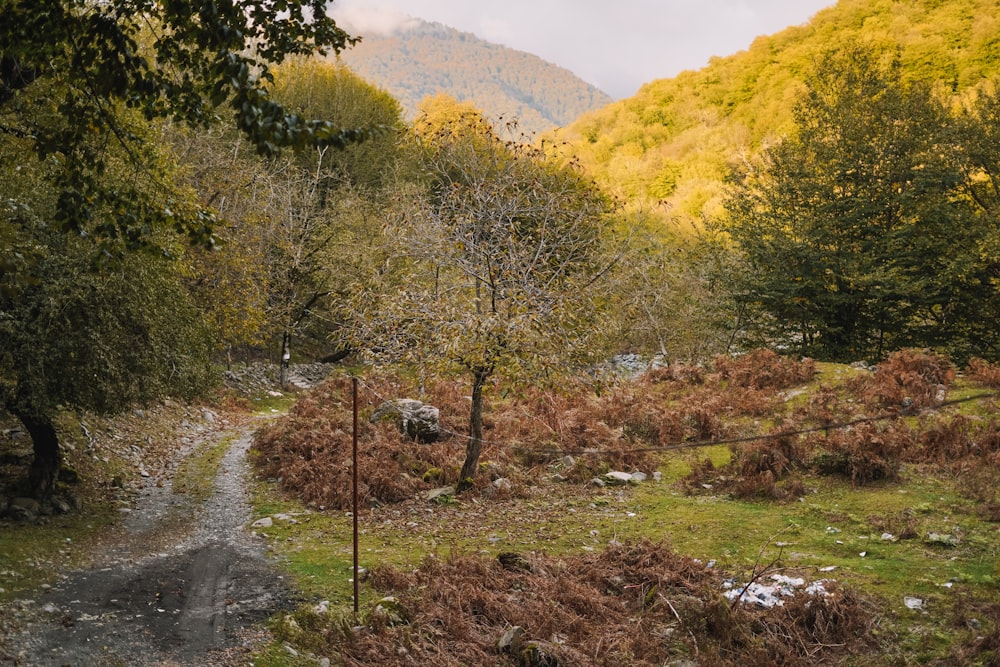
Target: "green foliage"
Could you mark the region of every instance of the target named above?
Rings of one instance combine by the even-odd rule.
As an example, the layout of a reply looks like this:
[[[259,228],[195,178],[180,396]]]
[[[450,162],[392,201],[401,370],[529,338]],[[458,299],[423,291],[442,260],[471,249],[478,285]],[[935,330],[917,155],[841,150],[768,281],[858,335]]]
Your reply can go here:
[[[607,265],[607,226],[612,205],[571,168],[560,166],[527,146],[503,141],[483,118],[462,113],[440,127],[426,121],[417,124],[425,129],[415,150],[427,192],[409,191],[407,203],[399,208],[392,233],[400,237],[407,256],[396,258],[397,265],[407,272],[402,293],[382,295],[383,312],[375,313],[373,322],[379,330],[367,343],[375,348],[469,370],[498,370],[508,364],[528,364],[557,349],[564,353],[579,349],[578,340],[586,331],[588,288]]]
[[[71,236],[44,240],[51,251],[38,257],[32,267],[32,281],[19,290],[16,300],[3,302],[0,330],[5,343],[0,353],[0,376],[3,380],[2,397],[5,407],[41,416],[63,406],[102,412],[115,412],[134,402],[146,401],[166,393],[190,397],[204,390],[212,380],[208,359],[211,347],[200,319],[170,263],[145,256],[131,256],[98,272],[90,267],[90,245]]]
[[[724,179],[731,163],[742,162],[793,129],[792,109],[817,58],[832,45],[857,42],[891,53],[897,52],[903,82],[941,83],[947,90],[966,93],[1000,72],[1000,4],[995,0],[957,0],[946,2],[887,0],[843,0],[816,14],[807,25],[792,27],[774,35],[757,37],[749,49],[730,56],[713,58],[707,67],[645,84],[634,96],[582,116],[566,128],[554,132],[554,139],[567,141],[591,175],[610,192],[644,206],[665,196],[660,179],[664,169],[679,164],[682,175],[675,190],[666,197],[673,214],[697,223],[720,212]]]
[[[258,346],[282,337],[285,332],[311,342],[314,350],[326,349],[339,324],[351,316],[342,306],[344,293],[373,269],[363,267],[377,260],[369,238],[377,233],[378,193],[397,166],[399,141],[396,133],[385,133],[365,143],[334,150],[328,148],[308,149],[270,159],[261,159],[238,134],[215,129],[197,132],[175,127],[171,135],[173,152],[186,167],[185,175],[191,187],[201,194],[203,207],[212,206],[227,224],[221,231],[225,244],[212,252],[193,252],[193,273],[199,299],[213,316],[221,347]],[[364,82],[348,70],[317,60],[294,60],[275,68],[274,98],[304,114],[326,118],[337,124],[351,125],[369,122],[392,129],[401,126],[399,105],[385,93]]]
[[[136,168],[145,168],[143,138],[123,122],[123,109],[133,110],[146,120],[169,119],[200,126],[216,119],[218,107],[227,106],[233,122],[261,153],[274,154],[280,146],[330,145],[341,147],[368,136],[369,131],[341,128],[325,120],[308,120],[287,111],[271,99],[265,85],[272,78],[268,65],[293,55],[340,50],[354,41],[329,18],[322,0],[294,0],[276,5],[263,1],[207,3],[116,0],[98,3],[79,0],[8,1],[0,8],[0,133],[22,139],[39,160],[55,165],[48,177],[59,192],[53,221],[64,230],[94,236],[113,248],[156,247],[149,229],[162,227],[183,232],[199,244],[211,244],[212,219],[199,209],[184,217],[162,201],[151,202],[128,181],[110,182],[104,178],[110,156],[108,146],[117,146]]]
[[[862,358],[882,358],[888,351],[910,346],[948,347],[957,355],[995,355],[996,336],[977,327],[983,303],[992,309],[998,294],[990,282],[998,267],[996,258],[983,256],[979,249],[1000,234],[996,218],[964,196],[973,167],[960,161],[965,149],[946,110],[922,84],[906,84],[897,63],[879,65],[879,54],[854,45],[827,55],[807,81],[808,92],[794,112],[798,134],[768,149],[761,160],[742,173],[725,205],[729,214],[725,228],[747,261],[739,279],[743,302],[759,305],[772,318],[763,338],[822,358],[845,361]]]
[[[298,59],[274,68],[273,96],[282,104],[306,116],[326,118],[340,127],[359,127],[370,125],[395,130],[377,135],[367,141],[347,146],[340,150],[321,149],[315,152],[303,152],[303,166],[307,169],[322,169],[327,184],[342,183],[365,189],[380,188],[394,167],[399,139],[398,134],[402,129],[402,112],[399,102],[386,92],[363,80],[343,66],[326,63],[320,60],[306,60]]]
[[[424,370],[466,373],[472,375],[471,438],[459,485],[475,475],[482,435],[483,391],[493,374],[514,375],[543,371],[556,360],[587,354],[587,342],[593,335],[597,301],[592,286],[610,268],[607,231],[613,204],[569,166],[560,164],[525,144],[503,141],[486,120],[463,105],[441,104],[439,117],[418,121],[412,149],[419,186],[399,188],[392,227],[384,233],[398,253],[389,254],[386,271],[397,279],[390,283],[371,282],[353,301],[360,316],[355,340],[357,347],[382,357],[418,362]]]

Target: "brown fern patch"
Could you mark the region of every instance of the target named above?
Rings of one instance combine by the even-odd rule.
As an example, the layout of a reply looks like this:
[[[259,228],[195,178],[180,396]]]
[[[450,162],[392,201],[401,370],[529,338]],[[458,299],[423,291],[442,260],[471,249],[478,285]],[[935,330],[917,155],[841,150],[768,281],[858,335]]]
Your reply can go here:
[[[601,553],[556,558],[542,555],[505,553],[494,559],[456,555],[446,560],[428,558],[412,572],[382,566],[372,571],[370,582],[386,599],[394,614],[374,613],[360,631],[329,632],[330,649],[347,665],[554,665],[603,665],[658,666],[682,659],[717,665],[774,664],[795,665],[834,664],[874,642],[871,629],[878,620],[875,605],[850,591],[835,589],[825,596],[798,595],[781,607],[762,609],[732,604],[721,595],[724,574],[661,545],[647,542],[611,546]]]

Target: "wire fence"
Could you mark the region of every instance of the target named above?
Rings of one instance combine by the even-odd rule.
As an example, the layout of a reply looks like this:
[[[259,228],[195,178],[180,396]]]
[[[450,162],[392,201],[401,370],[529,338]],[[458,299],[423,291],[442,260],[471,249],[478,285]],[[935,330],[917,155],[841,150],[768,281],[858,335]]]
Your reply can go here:
[[[940,402],[931,407],[917,410],[903,408],[873,416],[854,419],[809,427],[727,438],[685,441],[657,446],[616,449],[615,454],[670,452],[723,445],[735,445],[767,440],[795,437],[812,433],[846,429],[862,424],[893,420],[903,417],[914,417],[935,412],[945,407],[975,401],[1000,397],[1000,392],[986,392]],[[592,448],[528,447],[518,445],[510,449],[521,454],[562,455],[600,455],[606,451]],[[384,397],[373,387],[359,378],[354,378],[380,401],[385,402],[391,400]],[[440,432],[459,439],[472,440],[470,435],[458,432],[439,426]],[[509,443],[482,439],[483,444],[510,447]]]

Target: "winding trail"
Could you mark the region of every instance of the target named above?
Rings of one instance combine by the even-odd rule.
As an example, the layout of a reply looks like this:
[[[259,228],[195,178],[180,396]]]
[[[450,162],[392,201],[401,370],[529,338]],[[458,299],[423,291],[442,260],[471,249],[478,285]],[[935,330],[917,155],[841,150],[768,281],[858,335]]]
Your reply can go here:
[[[102,549],[94,568],[71,573],[36,601],[40,612],[14,637],[18,665],[45,667],[231,665],[259,623],[287,604],[288,593],[279,574],[268,565],[262,541],[245,531],[251,515],[246,482],[248,475],[246,453],[252,440],[250,427],[235,431],[215,433],[210,437],[231,442],[214,481],[214,492],[204,503],[196,504],[172,492],[169,479],[148,486],[127,515],[119,535]]]

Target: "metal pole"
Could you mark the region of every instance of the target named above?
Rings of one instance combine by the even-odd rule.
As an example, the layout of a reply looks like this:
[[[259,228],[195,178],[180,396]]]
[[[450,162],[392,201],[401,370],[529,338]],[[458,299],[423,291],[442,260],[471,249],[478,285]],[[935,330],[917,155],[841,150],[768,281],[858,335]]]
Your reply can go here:
[[[358,489],[359,483],[358,458],[358,382],[357,378],[352,378],[353,427],[352,432],[353,464],[353,596],[354,622],[358,623],[359,603],[359,536],[358,529],[359,495]]]

